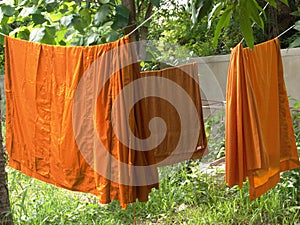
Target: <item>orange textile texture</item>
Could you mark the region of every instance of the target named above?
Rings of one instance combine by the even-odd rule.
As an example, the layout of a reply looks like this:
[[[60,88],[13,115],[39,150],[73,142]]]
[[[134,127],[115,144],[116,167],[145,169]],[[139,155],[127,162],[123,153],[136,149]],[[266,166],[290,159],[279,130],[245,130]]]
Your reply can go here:
[[[140,124],[145,124],[149,123],[150,119],[156,116],[162,117],[168,126],[166,136],[162,142],[155,148],[154,153],[156,163],[161,166],[168,165],[184,161],[184,160],[200,158],[203,156],[207,146],[207,140],[204,127],[200,89],[198,81],[198,65],[195,63],[178,66],[156,71],[148,71],[140,73],[142,78],[153,78],[153,82],[147,82],[147,85],[143,89],[144,92],[150,92],[150,90],[157,95],[160,91],[169,98],[179,103],[178,106],[165,99],[157,97],[149,97],[144,99],[145,105],[145,110],[143,118],[146,122]],[[178,85],[171,86],[167,85],[165,79],[173,82]],[[187,97],[178,90],[179,89],[183,89],[183,91],[187,93]],[[192,113],[195,106],[196,112],[195,116]],[[187,104],[188,99],[192,100],[191,104]],[[182,109],[186,114],[180,113]],[[195,126],[198,119],[198,127]],[[158,136],[162,136],[162,134],[158,134]],[[144,135],[149,135],[149,132]]]
[[[232,50],[228,74],[226,98],[227,103],[226,108],[226,181],[229,186],[239,185],[241,187],[248,176],[250,188],[250,199],[253,200],[266,192],[277,184],[280,180],[280,172],[297,168],[299,167],[299,157],[297,151],[285,84],[283,74],[283,69],[279,42],[277,38],[255,46],[253,52],[248,48],[243,48],[241,44],[238,45]]]
[[[141,174],[143,170],[138,174],[144,179],[152,176],[153,182],[149,184],[140,182],[138,186],[130,179],[136,175],[130,173],[133,169],[123,170],[127,166],[135,165],[146,166],[155,162],[153,152],[136,151],[123,145],[114,134],[111,119],[112,102],[121,89],[139,76],[139,67],[135,60],[135,51],[126,45],[131,42],[127,36],[115,42],[101,45],[86,47],[70,46],[72,47],[54,46],[29,42],[12,38],[6,36],[5,41],[6,71],[5,83],[7,108],[6,123],[6,142],[9,155],[9,166],[19,170],[28,175],[57,186],[72,190],[92,193],[98,196],[101,203],[108,203],[112,200],[120,200],[120,204],[124,209],[130,202],[141,201],[147,201],[149,193],[153,187],[158,188],[157,172],[155,168],[144,170],[146,174]],[[95,120],[87,111],[97,114],[95,129],[97,135],[95,135],[93,127]],[[99,153],[96,147],[101,142],[106,151]],[[135,115],[130,123],[134,125],[141,115]],[[116,163],[112,163],[112,158],[124,163],[122,168]],[[100,91],[98,91],[101,81],[103,84]],[[102,77],[109,75],[107,81]]]
[[[101,203],[106,204],[113,200],[119,200],[122,208],[135,201],[146,202],[152,188],[158,188],[158,178],[157,167],[202,157],[207,145],[204,127],[198,78],[198,69],[196,64],[190,64],[158,71],[145,72],[141,73],[136,56],[135,47],[127,36],[115,42],[95,46],[83,47],[74,46],[68,47],[47,45],[20,40],[8,37],[5,38],[5,85],[7,109],[6,114],[6,144],[9,157],[9,166],[37,179],[74,191],[88,192],[97,195]]]

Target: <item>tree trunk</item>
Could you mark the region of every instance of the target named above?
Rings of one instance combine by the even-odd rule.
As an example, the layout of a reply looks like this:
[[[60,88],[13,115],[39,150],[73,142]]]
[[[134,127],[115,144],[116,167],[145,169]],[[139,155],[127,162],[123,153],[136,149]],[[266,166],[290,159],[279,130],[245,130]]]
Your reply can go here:
[[[134,0],[122,0],[122,4],[127,7],[130,13],[128,26],[125,30],[125,34],[129,33],[137,27],[137,25],[142,23],[150,17],[152,13],[153,9],[153,4],[151,3],[147,3],[143,0],[139,1],[139,0],[132,1]],[[131,36],[133,41],[147,40],[147,37],[149,32],[148,27],[144,25],[134,32]],[[140,42],[136,50],[139,57],[139,58],[144,59],[146,55],[146,45],[144,45]],[[141,19],[142,17],[142,21],[138,21]]]
[[[136,21],[137,23],[136,16],[137,16],[136,13],[135,1],[131,0],[122,0],[122,5],[123,5],[128,8],[129,12],[130,12],[129,17],[128,25],[125,29],[125,34],[129,34],[130,32],[136,28]],[[134,41],[138,41],[138,33],[136,32],[132,34],[132,40]]]
[[[296,11],[298,11],[297,10],[299,6],[300,0],[289,0],[289,6],[287,6],[281,2],[277,0],[276,1],[277,5],[277,9],[270,6],[267,7],[265,11],[267,16],[267,19],[265,29],[266,40],[268,40],[276,37],[293,25],[296,21],[297,19],[296,17],[291,15],[290,13]],[[283,35],[281,39],[284,40],[288,37],[292,36],[296,31],[295,30],[291,30],[284,35]],[[262,7],[266,4],[266,0],[258,0],[258,2]],[[287,43],[282,42],[280,47],[284,48],[288,47]]]
[[[7,178],[5,170],[6,163],[6,159],[4,149],[3,143],[2,128],[2,119],[1,106],[0,108],[0,225],[12,225],[13,221],[10,206],[8,189],[7,184]],[[0,103],[1,101],[1,92],[0,94]]]

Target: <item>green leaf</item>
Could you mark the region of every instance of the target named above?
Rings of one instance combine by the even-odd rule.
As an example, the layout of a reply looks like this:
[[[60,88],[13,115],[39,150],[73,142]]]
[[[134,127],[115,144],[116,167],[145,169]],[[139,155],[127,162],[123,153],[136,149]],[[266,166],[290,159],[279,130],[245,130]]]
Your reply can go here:
[[[293,107],[296,109],[300,109],[300,102],[296,102],[298,103],[295,103]]]
[[[75,17],[74,17],[73,21],[73,25],[75,29],[81,33],[84,33],[84,28],[82,24],[83,23],[81,18],[77,16]]]
[[[3,14],[4,15],[9,17],[14,15],[15,11],[15,7],[8,5],[5,4],[1,5],[1,10]]]
[[[46,11],[50,13],[54,11],[59,7],[59,2],[58,2],[54,0],[46,0]]]
[[[105,4],[109,3],[111,1],[109,0],[100,0],[100,3]]]
[[[64,40],[65,42],[66,37],[65,36],[68,30],[67,28],[61,29],[60,27],[60,29],[56,31],[56,38],[59,42],[60,41]]]
[[[47,21],[43,15],[39,13],[34,13],[36,14],[32,14],[32,19],[35,24],[42,24]]]
[[[275,8],[277,7],[277,5],[276,0],[266,0],[269,4]]]
[[[289,13],[293,16],[295,16],[300,17],[300,10],[296,11],[295,11],[291,13]]]
[[[160,0],[150,0],[152,4],[158,8],[160,7]]]
[[[208,15],[208,29],[210,29],[212,23],[212,19],[214,14],[218,14],[222,8],[223,7],[221,3],[217,3],[213,8]]]
[[[123,28],[127,26],[128,24],[128,19],[126,19],[122,17],[119,18],[114,20],[114,22],[111,26],[112,29],[117,30],[121,28]]]
[[[191,11],[191,15],[192,13],[191,17],[192,23],[195,24],[198,22],[199,18],[198,19],[199,13],[204,5],[204,1],[206,0],[193,0],[192,3],[191,8],[192,6]]]
[[[80,17],[81,21],[81,25],[83,28],[88,27],[91,23],[91,14],[89,9],[88,8],[84,8],[80,10],[79,14],[81,18]]]
[[[256,1],[257,0],[248,0],[246,1],[245,2],[245,6],[244,6],[247,10],[249,16],[257,25],[263,29],[264,29],[264,23],[260,15],[260,11],[263,12],[262,8],[260,7]],[[240,7],[242,7],[241,5]]]
[[[117,5],[116,8],[117,15],[127,19],[129,18],[130,12],[125,6],[121,5]]]
[[[69,12],[69,8],[67,4],[63,4],[60,8],[59,11],[60,13],[64,14],[68,12]]]
[[[42,40],[41,41],[42,43],[49,44],[55,44],[55,36],[56,30],[55,26],[46,26],[45,29],[45,34]]]
[[[51,4],[57,2],[54,0],[45,0],[46,5],[47,4]]]
[[[27,4],[28,4],[29,1],[28,0],[24,0],[22,1],[18,1],[17,5],[18,3],[18,6],[23,6]]]
[[[8,23],[9,17],[5,16],[2,18],[1,25],[0,29],[1,31],[1,32],[5,34],[9,34],[10,33],[12,29],[10,24]]]
[[[34,14],[37,10],[38,9],[34,6],[30,7],[25,7],[23,8],[18,16],[21,17],[26,17],[32,14]]]
[[[19,31],[17,35],[17,37],[23,40],[28,40],[30,35],[30,31],[26,28],[24,29]]]
[[[3,45],[4,45],[4,37],[2,36],[0,36],[0,44]],[[1,71],[1,74],[3,74],[3,71]],[[2,68],[1,67],[1,69],[2,69]]]
[[[0,7],[0,22],[1,24],[3,17],[4,19],[4,15]]]
[[[193,5],[191,10],[193,11],[191,11],[192,15],[191,16],[191,20],[194,25],[195,23],[196,25],[197,21],[196,9]]]
[[[252,28],[252,24],[249,17],[248,12],[246,8],[241,8],[240,13],[240,27],[245,40],[248,47],[249,46],[252,50],[254,46],[254,37]]]
[[[289,48],[293,48],[298,47],[300,46],[300,37],[299,37],[293,41],[289,46]]]
[[[228,26],[230,21],[231,15],[233,11],[233,7],[231,6],[227,6],[226,10],[225,10],[220,18],[220,19],[217,24],[215,29],[213,41],[213,46],[216,47],[218,42],[218,39],[220,35],[221,31],[223,28]]]
[[[36,42],[41,42],[41,41],[45,35],[45,28],[35,28],[35,30],[34,28],[30,34],[29,39],[29,41]]]
[[[202,6],[198,13],[198,20],[200,20],[204,17],[208,15],[211,10],[212,10],[214,5],[213,6],[213,1],[209,0],[205,0],[203,6],[203,8]]]
[[[110,7],[108,5],[105,5],[101,6],[99,10],[95,13],[94,18],[94,24],[97,25],[98,25],[105,21],[105,20],[109,14],[110,12]]]
[[[73,21],[74,17],[74,14],[70,14],[72,15],[65,16],[61,18],[60,22],[63,26],[67,27],[71,25]]]
[[[87,41],[87,45],[90,45],[94,43],[97,43],[97,40],[99,36],[99,34],[93,33],[89,35],[88,36]]]
[[[288,0],[280,0],[281,2],[288,6],[289,6]]]
[[[72,21],[73,23],[74,28],[78,31],[83,34],[84,33],[84,29],[90,25],[91,21],[91,17],[90,13],[88,9],[82,9],[79,13],[79,15],[74,15],[74,17]]]
[[[294,29],[298,30],[299,32],[300,30],[300,21],[296,21],[295,24]]]
[[[119,37],[118,33],[112,30],[112,31],[109,32],[106,36],[106,42],[111,42],[115,41],[119,39]]]
[[[117,14],[114,20],[114,22],[112,26],[112,29],[117,30],[124,27],[128,25],[129,13],[130,13],[128,9],[124,6],[122,5],[118,5],[117,7],[116,5],[116,10]]]

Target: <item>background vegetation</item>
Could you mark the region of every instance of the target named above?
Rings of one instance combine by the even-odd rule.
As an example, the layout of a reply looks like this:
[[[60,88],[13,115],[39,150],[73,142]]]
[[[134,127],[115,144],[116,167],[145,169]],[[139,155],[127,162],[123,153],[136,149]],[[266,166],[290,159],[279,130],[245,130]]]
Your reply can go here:
[[[294,24],[295,28],[281,37],[282,47],[295,47],[300,45],[300,22],[296,22],[300,14],[298,0],[239,0],[192,0],[180,5],[174,0],[86,0],[7,0],[0,2],[0,32],[21,39],[55,45],[94,45],[114,41],[131,31],[154,12],[158,12],[153,19],[135,32],[133,36],[135,40],[146,39],[160,40],[165,43],[176,44],[188,49],[188,55],[202,56],[229,53],[231,49],[244,38],[247,45],[252,46],[256,43],[275,37]],[[300,169],[283,173],[279,184],[257,200],[249,202],[247,183],[243,189],[225,187],[223,166],[206,169],[210,161],[224,156],[224,112],[219,111],[206,120],[206,130],[210,140],[209,145],[211,152],[205,159],[185,162],[171,167],[160,168],[161,179],[159,190],[153,190],[147,203],[138,203],[131,205],[124,211],[120,209],[117,202],[104,206],[100,206],[96,197],[86,194],[70,192],[25,176],[13,169],[6,168],[12,211],[15,224],[133,224],[134,206],[139,224],[300,224]],[[292,112],[298,148],[300,152],[300,105],[295,100]],[[159,69],[157,62],[162,57],[161,52],[150,52],[150,62],[142,62],[142,70]],[[0,45],[0,52],[1,71],[3,75],[3,45]],[[172,48],[169,53],[176,56],[184,53]],[[267,3],[271,5],[264,10],[262,9]],[[1,44],[4,38],[0,35]],[[255,25],[251,29],[253,21]]]

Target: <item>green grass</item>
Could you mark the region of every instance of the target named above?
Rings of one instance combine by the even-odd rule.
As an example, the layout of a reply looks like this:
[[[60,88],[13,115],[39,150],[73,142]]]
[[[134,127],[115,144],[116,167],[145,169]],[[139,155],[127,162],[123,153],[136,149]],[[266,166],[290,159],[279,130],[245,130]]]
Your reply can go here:
[[[198,160],[191,163],[183,163],[173,168],[175,172],[167,173],[170,175],[161,181],[159,190],[153,190],[147,203],[136,203],[136,213],[139,224],[300,224],[300,170],[289,171],[282,174],[282,182],[261,197],[250,203],[247,185],[241,190],[237,188],[228,188],[223,182],[217,181],[213,175],[198,174]],[[8,169],[10,197],[14,219],[16,224],[99,224],[133,224],[133,206],[131,205],[125,210],[121,209],[116,201],[104,206],[99,205],[96,197],[88,194],[72,192],[39,181],[28,177],[13,169]]]

